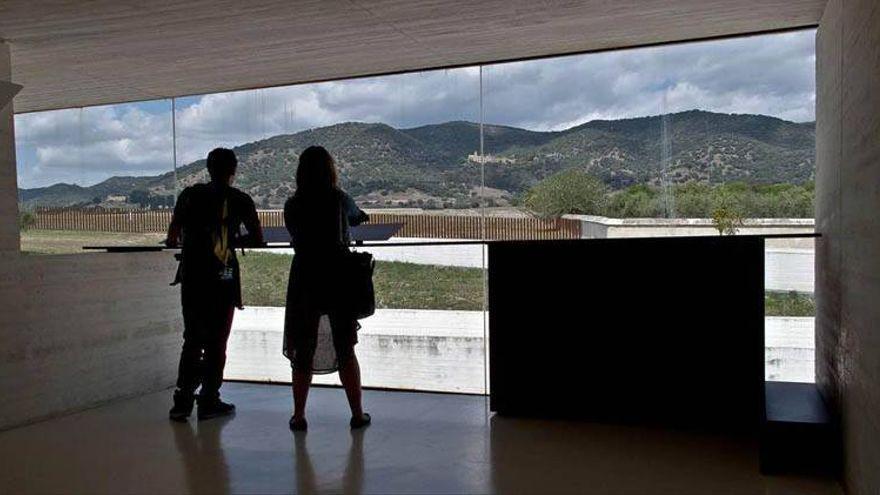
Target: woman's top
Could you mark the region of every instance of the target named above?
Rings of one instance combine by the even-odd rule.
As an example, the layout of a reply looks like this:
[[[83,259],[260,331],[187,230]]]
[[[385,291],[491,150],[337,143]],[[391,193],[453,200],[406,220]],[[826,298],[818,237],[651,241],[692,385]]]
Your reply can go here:
[[[369,220],[369,216],[357,206],[352,197],[340,189],[341,197],[341,201],[345,220],[344,227],[343,237],[346,244],[350,244],[351,240],[350,238],[349,227],[359,225]]]
[[[296,285],[295,289],[303,289],[312,292],[312,300],[317,300],[325,309],[333,303],[327,299],[334,290],[333,283],[339,279],[337,271],[340,267],[340,257],[345,255],[349,250],[350,239],[349,226],[358,224],[368,219],[367,215],[357,207],[351,197],[342,190],[335,188],[322,193],[296,194],[286,202],[284,212],[285,224],[291,236],[291,243],[295,252],[291,275]]]
[[[291,242],[296,254],[308,257],[325,257],[338,255],[340,251],[347,250],[351,240],[348,227],[362,223],[368,219],[368,215],[361,210],[347,193],[334,187],[326,192],[302,194],[296,194],[287,201],[284,208],[285,224],[291,236]]]

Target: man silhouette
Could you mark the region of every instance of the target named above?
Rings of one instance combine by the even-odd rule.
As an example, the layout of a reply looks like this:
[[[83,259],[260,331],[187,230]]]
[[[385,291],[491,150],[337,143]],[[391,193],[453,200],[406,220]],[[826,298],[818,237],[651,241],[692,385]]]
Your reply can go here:
[[[234,413],[234,405],[222,402],[219,394],[226,358],[226,349],[235,307],[242,308],[239,266],[233,248],[238,245],[262,245],[262,231],[253,200],[245,193],[231,186],[236,173],[237,159],[233,151],[225,148],[217,148],[208,153],[207,162],[210,183],[192,185],[183,190],[177,199],[166,242],[169,247],[182,247],[177,275],[172,285],[181,284],[181,296],[184,324],[184,339],[178,371],[177,389],[174,393],[174,405],[169,414],[172,420],[185,421],[192,413],[196,389],[201,385],[198,398],[198,419],[205,419]],[[246,234],[241,233],[242,224],[246,230]]]

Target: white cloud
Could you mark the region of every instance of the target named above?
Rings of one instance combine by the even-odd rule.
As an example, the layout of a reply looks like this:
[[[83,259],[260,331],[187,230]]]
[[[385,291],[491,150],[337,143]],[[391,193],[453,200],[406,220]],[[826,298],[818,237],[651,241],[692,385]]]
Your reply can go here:
[[[760,113],[796,121],[813,121],[815,101],[814,64],[814,31],[798,32],[545,59],[486,66],[483,72],[485,121],[540,130],[562,129],[594,119],[613,119],[657,114],[697,108],[728,113]],[[218,94],[177,100],[178,163],[182,165],[205,156],[215,146],[234,146],[267,137],[345,121],[384,122],[396,127],[409,127],[452,120],[479,120],[479,67],[467,68]],[[155,174],[171,170],[171,140],[170,111],[145,111],[142,103],[21,115],[16,117],[20,185],[25,188],[62,181],[90,184],[114,175]]]
[[[86,185],[95,183],[114,175],[152,175],[166,172],[172,168],[171,144],[172,140],[170,113],[151,113],[138,108],[138,104],[107,106],[18,115],[15,120],[19,187],[35,187],[60,182],[69,182]]]
[[[797,121],[814,120],[815,68],[814,31],[792,33],[673,45],[488,66],[484,83],[489,88],[486,97],[489,121],[540,129],[560,129],[596,118],[611,119],[649,115],[697,108],[726,113],[760,113]]]
[[[178,149],[183,164],[204,156],[212,148],[218,146],[233,146],[278,134],[289,133],[346,121],[383,122],[400,128],[452,120],[477,120],[479,112],[479,71],[470,68],[445,71],[438,71],[265,89],[204,96],[177,111]]]

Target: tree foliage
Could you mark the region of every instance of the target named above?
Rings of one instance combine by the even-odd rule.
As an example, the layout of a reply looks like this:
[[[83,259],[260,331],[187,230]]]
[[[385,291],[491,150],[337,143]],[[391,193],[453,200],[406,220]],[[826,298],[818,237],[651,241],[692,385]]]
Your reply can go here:
[[[36,223],[36,219],[32,212],[26,211],[20,211],[18,221],[20,231],[26,231],[33,227]]]
[[[603,189],[596,179],[581,171],[570,171],[555,175],[538,184],[527,193],[525,205],[540,216],[555,216],[570,213],[592,214],[620,218],[661,218],[667,216],[667,203],[674,205],[675,216],[686,218],[715,218],[734,227],[744,218],[814,218],[814,186],[812,182],[801,184],[750,184],[735,182],[716,185],[693,182],[675,185],[668,189],[669,199],[662,188],[644,184],[634,185],[618,191]],[[603,198],[597,197],[601,189]]]
[[[713,224],[718,231],[720,235],[735,235],[744,224],[744,220],[741,215],[736,209],[729,206],[718,206],[713,210],[712,215]]]
[[[555,217],[567,214],[601,215],[605,212],[608,195],[608,189],[601,180],[581,170],[573,169],[549,177],[538,184],[527,193],[525,200],[525,206],[543,217]]]
[[[174,203],[174,197],[171,195],[154,195],[148,191],[144,190],[132,190],[128,195],[127,200],[129,203],[137,205],[143,208],[152,208],[150,209],[172,207]]]

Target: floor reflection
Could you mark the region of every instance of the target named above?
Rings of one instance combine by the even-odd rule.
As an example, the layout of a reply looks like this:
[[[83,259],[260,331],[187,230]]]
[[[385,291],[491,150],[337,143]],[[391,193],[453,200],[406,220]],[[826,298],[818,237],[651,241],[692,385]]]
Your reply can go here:
[[[221,441],[221,432],[233,419],[233,417],[223,417],[208,421],[171,423],[174,434],[175,445],[180,456],[189,493],[230,493],[229,470]]]
[[[364,462],[363,450],[364,429],[351,431],[351,439],[345,466],[341,478],[318,479],[307,445],[308,432],[294,432],[294,456],[296,479],[296,494],[330,493],[361,494],[363,490]]]
[[[312,423],[306,435],[293,435],[287,428],[291,403],[289,387],[229,383],[224,386],[224,396],[241,405],[236,418],[177,424],[167,421],[168,390],[0,433],[0,494],[86,493],[90,494],[153,493],[444,493],[514,494],[575,493],[692,494],[837,495],[841,492],[833,480],[760,475],[756,439],[656,428],[487,416],[485,397],[404,392],[364,391],[375,421],[366,431],[350,432],[345,396],[340,390],[316,388],[309,396]]]
[[[677,430],[671,428],[518,418],[493,416],[490,422],[492,491],[499,494],[566,493],[620,493],[698,495],[721,493],[740,494],[820,494],[839,493],[832,479],[783,476],[762,476],[759,471],[757,453],[757,438],[749,435]]]

